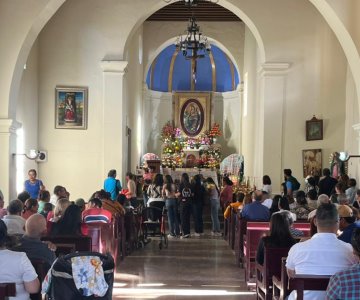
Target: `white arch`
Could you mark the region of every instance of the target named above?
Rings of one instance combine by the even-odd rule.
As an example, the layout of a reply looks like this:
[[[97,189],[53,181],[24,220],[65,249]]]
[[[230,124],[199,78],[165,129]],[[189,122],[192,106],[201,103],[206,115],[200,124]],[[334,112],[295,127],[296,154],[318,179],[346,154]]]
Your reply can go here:
[[[355,84],[357,93],[358,101],[358,108],[360,111],[360,58],[359,53],[355,44],[351,36],[343,23],[338,16],[334,10],[326,0],[308,0],[313,4],[323,17],[333,31],[337,38],[344,52],[351,70]]]
[[[266,62],[265,47],[259,31],[251,19],[238,7],[232,4],[227,0],[220,0],[218,4],[222,6],[230,11],[239,17],[248,27],[254,36],[257,42],[259,48],[260,62],[265,63]],[[150,9],[149,8],[148,13],[138,20],[128,36],[124,46],[123,52],[124,54],[128,46],[129,41],[131,41],[132,36],[145,20],[155,12],[161,8],[168,5],[162,0],[155,5]]]
[[[16,107],[22,73],[24,64],[25,64],[32,47],[38,36],[41,31],[46,24],[53,16],[61,6],[66,0],[50,0],[46,5],[38,16],[35,20],[30,29],[23,43],[21,48],[15,65],[10,88],[8,112],[10,116],[14,117],[16,113]]]
[[[147,74],[151,66],[151,65],[156,58],[161,52],[163,50],[169,46],[175,43],[177,37],[172,37],[163,43],[154,51],[146,65],[144,75],[144,83],[146,80]],[[239,68],[232,53],[220,42],[219,41],[208,36],[207,37],[208,39],[211,44],[213,44],[222,50],[229,58],[234,65],[237,71],[239,76],[239,80],[241,81],[241,76]]]

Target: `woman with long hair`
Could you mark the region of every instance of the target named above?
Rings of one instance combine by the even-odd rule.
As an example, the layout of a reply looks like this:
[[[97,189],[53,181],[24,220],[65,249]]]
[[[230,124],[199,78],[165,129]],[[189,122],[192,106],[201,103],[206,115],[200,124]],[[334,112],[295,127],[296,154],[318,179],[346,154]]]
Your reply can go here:
[[[167,210],[168,218],[169,230],[170,232],[168,236],[169,238],[173,238],[180,235],[179,224],[177,217],[177,201],[175,193],[176,193],[176,188],[172,178],[170,175],[165,175],[165,179],[162,191],[163,198],[165,199],[165,203]]]
[[[233,188],[232,190],[233,182],[228,178],[230,177],[225,176],[222,181],[223,183],[223,187],[220,193],[220,204],[223,211],[224,212],[226,208],[229,204],[233,202]]]
[[[273,201],[272,204],[270,208],[270,213],[271,215],[279,211],[279,205],[278,207],[279,202],[282,197],[281,195],[276,195],[273,197]]]
[[[36,214],[38,211],[38,207],[39,207],[37,199],[29,198],[31,199],[26,200],[25,203],[23,211],[21,215],[24,219],[28,219],[31,215]]]
[[[181,224],[182,234],[181,238],[189,238],[190,236],[190,217],[192,208],[193,194],[194,194],[190,182],[189,177],[187,173],[183,173],[181,177],[178,193],[177,191],[176,196],[179,197],[180,207],[180,212]]]
[[[259,243],[257,251],[256,261],[262,266],[264,262],[264,247],[289,248],[296,243],[295,239],[292,236],[289,229],[290,225],[287,219],[280,213],[275,213],[271,216],[270,223],[270,232],[268,236],[262,237]]]
[[[205,193],[205,190],[202,184],[201,176],[197,174],[198,175],[195,175],[193,179],[193,183],[192,187],[194,192],[193,203],[193,215],[194,219],[195,231],[194,236],[199,237],[202,233],[203,235],[203,209]]]
[[[74,204],[70,204],[66,209],[61,219],[56,223],[54,223],[51,229],[50,235],[52,236],[71,235],[77,236],[81,235],[81,208]]]
[[[268,193],[270,196],[272,192],[271,180],[269,176],[268,175],[264,175],[262,179],[263,186],[262,187],[262,191],[264,191]]]
[[[206,189],[209,195],[211,211],[212,227],[212,235],[219,236],[223,235],[222,234],[220,230],[220,223],[218,215],[218,213],[220,206],[220,192],[217,186],[214,181],[210,176],[206,180],[207,184]]]

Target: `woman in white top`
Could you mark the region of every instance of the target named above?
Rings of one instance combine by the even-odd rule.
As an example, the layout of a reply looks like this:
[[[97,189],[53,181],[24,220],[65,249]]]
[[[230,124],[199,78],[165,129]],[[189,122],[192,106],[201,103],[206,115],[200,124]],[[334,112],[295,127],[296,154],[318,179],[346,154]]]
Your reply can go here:
[[[136,184],[134,180],[135,179],[133,174],[131,172],[127,172],[129,173],[126,173],[127,187],[128,190],[126,194],[125,194],[127,199],[128,199],[133,207],[137,207],[137,201],[136,188]]]
[[[262,190],[263,191],[267,192],[271,197],[272,191],[271,180],[269,176],[268,175],[264,175],[262,181],[263,181],[263,185]]]
[[[25,253],[12,251],[6,249],[6,243],[8,239],[7,232],[7,228],[4,222],[0,219],[0,283],[16,283],[16,296],[9,299],[16,300],[30,300],[29,293],[36,293],[39,291],[40,285],[37,275],[30,261],[27,257]]]

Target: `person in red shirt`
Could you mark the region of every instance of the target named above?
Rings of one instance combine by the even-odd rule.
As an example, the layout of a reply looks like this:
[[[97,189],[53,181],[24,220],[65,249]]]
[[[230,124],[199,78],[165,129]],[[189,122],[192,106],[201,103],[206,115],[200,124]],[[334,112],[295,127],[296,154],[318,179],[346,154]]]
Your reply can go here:
[[[223,212],[225,211],[226,207],[232,203],[233,197],[233,183],[228,177],[224,177],[223,180],[223,189],[221,190],[220,197],[220,204]]]
[[[109,211],[105,209],[101,208],[102,204],[101,200],[97,198],[94,198],[89,200],[89,206],[90,208],[83,211],[82,215],[82,219],[84,223],[110,223],[112,220],[112,213]]]

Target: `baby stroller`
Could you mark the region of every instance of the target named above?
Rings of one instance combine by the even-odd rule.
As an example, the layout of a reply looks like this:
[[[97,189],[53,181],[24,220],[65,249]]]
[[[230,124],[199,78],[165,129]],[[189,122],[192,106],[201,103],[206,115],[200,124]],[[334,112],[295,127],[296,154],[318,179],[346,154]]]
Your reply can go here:
[[[165,229],[165,219],[166,215],[165,211],[164,202],[162,201],[154,201],[147,207],[142,210],[141,221],[141,230],[143,235],[143,239],[146,241],[149,234],[153,236],[160,236],[159,249],[163,248],[164,245],[166,249],[168,245],[168,240]]]
[[[95,252],[76,252],[58,258],[53,265],[44,281],[48,281],[48,285],[46,289],[47,299],[52,300],[110,300],[112,299],[112,294],[114,278],[114,259],[109,255],[105,255]],[[78,289],[75,283],[75,276],[73,273],[72,258],[79,258],[84,259],[84,264],[80,264],[80,271],[77,275],[77,282],[81,281],[82,283],[92,279],[89,274],[91,274],[85,266],[85,262],[87,257],[93,267],[96,262],[102,262],[103,276],[106,283],[102,282],[103,283],[102,287],[107,284],[108,287],[104,296],[89,295],[90,291],[85,287]],[[94,273],[98,274],[98,270]],[[43,290],[44,288],[44,282],[43,284]]]

